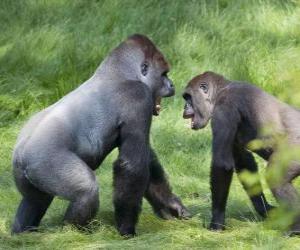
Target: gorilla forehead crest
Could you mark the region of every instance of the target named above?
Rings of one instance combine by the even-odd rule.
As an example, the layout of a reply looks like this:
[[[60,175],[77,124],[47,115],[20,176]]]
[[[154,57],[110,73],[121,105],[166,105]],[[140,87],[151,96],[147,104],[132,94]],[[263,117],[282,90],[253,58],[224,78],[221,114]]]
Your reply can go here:
[[[199,84],[204,82],[210,84],[208,83],[213,83],[215,87],[220,87],[226,84],[227,81],[223,76],[216,73],[209,71],[207,71],[195,77],[188,83],[188,86],[191,87],[197,86]]]
[[[139,47],[143,52],[145,56],[145,60],[150,60],[158,64],[157,66],[165,69],[169,70],[170,67],[168,62],[166,60],[163,55],[159,50],[149,38],[143,35],[139,34],[133,34],[135,35],[131,35],[126,41],[126,44],[132,44],[135,46]]]

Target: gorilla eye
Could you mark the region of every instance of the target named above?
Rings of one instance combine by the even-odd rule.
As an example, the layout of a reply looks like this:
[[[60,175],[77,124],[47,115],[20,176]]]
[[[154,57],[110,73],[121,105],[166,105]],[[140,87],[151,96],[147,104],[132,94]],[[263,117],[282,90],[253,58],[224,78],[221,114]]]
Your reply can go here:
[[[200,90],[201,88],[206,95],[208,92],[208,85],[205,83],[201,83],[200,86]]]
[[[143,63],[141,66],[141,72],[143,76],[146,76],[148,72],[148,64],[147,63]]]

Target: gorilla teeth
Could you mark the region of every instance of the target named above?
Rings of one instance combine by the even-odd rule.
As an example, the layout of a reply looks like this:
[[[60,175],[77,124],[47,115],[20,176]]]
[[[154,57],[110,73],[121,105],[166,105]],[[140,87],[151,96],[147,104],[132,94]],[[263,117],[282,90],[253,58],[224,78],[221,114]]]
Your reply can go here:
[[[156,106],[156,110],[158,114],[159,113],[161,109],[161,107],[158,103]]]
[[[194,121],[195,117],[193,115],[191,118],[191,128],[193,129],[195,126],[195,122]]]

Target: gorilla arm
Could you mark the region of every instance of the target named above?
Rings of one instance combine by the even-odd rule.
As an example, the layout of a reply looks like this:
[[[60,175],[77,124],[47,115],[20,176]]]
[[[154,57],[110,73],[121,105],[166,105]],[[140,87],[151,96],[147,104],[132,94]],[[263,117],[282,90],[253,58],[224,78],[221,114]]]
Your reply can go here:
[[[220,230],[224,229],[225,221],[225,209],[230,186],[235,165],[234,163],[233,152],[232,150],[239,117],[237,112],[233,110],[223,106],[215,109],[212,121],[213,139],[213,144],[212,148],[213,154],[211,170],[211,177],[212,207],[212,218],[210,226],[210,229],[215,230]]]
[[[181,201],[177,196],[173,194],[165,173],[153,149],[150,149],[150,175],[149,184],[145,194],[145,198],[146,198],[153,208],[154,212],[160,217],[164,219],[171,219],[173,216],[186,219],[190,217],[190,214],[181,202]]]

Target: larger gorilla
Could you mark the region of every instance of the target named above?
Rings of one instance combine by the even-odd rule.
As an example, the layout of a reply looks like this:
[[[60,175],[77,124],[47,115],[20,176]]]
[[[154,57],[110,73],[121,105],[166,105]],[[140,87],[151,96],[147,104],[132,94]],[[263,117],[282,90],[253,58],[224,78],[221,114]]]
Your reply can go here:
[[[51,106],[33,116],[21,131],[13,155],[14,176],[17,187],[22,195],[22,200],[18,208],[12,230],[13,233],[18,233],[36,228],[39,224],[54,196],[59,196],[71,202],[63,218],[66,222],[81,226],[86,225],[96,214],[99,206],[98,185],[93,170],[97,169],[104,159],[114,148],[119,147],[119,156],[114,165],[114,201],[116,225],[120,234],[131,236],[135,234],[135,227],[141,207],[143,195],[149,201],[157,215],[164,218],[168,218],[172,216],[185,217],[189,214],[178,197],[173,194],[165,176],[163,169],[149,143],[149,132],[153,115],[158,115],[161,98],[174,95],[174,87],[167,75],[170,67],[162,54],[146,36],[137,34],[130,37],[111,52],[98,68],[93,76],[76,89]]]

